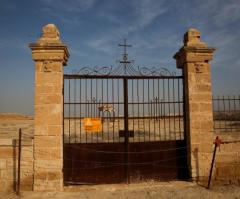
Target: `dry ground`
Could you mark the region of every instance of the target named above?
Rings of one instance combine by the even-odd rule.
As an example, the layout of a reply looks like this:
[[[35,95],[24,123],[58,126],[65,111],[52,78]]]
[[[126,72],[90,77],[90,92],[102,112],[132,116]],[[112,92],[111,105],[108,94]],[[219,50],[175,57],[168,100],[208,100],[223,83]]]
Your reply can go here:
[[[13,193],[0,193],[0,199],[13,199],[17,198],[28,199],[73,199],[77,198],[84,199],[108,199],[112,198],[121,199],[135,199],[133,198],[142,199],[162,199],[179,198],[190,199],[194,198],[229,199],[240,199],[240,187],[231,185],[223,186],[213,186],[209,191],[205,188],[194,183],[188,182],[181,182],[178,181],[174,182],[168,182],[160,183],[152,182],[136,184],[124,185],[126,184],[110,185],[84,186],[71,187],[65,188],[64,192],[22,192],[20,198]],[[29,117],[22,116],[16,115],[10,115],[0,114],[0,137],[17,137],[18,133],[18,128],[23,128],[24,135],[32,137],[33,131],[33,119]]]
[[[53,199],[93,199],[145,199],[197,199],[199,198],[204,199],[240,199],[240,187],[230,185],[226,186],[214,186],[209,190],[203,187],[190,182],[177,182],[151,183],[147,183],[124,185],[120,184],[116,185],[106,185],[84,186],[69,188],[62,192],[25,192],[21,193],[20,198],[13,193],[9,194],[0,194],[0,199],[15,199],[19,198],[26,199],[46,199],[44,198]]]

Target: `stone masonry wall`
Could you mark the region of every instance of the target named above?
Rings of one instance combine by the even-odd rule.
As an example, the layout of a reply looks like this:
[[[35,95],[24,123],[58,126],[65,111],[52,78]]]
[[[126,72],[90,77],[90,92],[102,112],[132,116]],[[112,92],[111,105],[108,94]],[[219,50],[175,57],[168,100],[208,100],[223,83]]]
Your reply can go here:
[[[17,178],[18,174],[18,141],[17,139],[5,138],[0,138],[0,191],[5,192],[9,192],[16,191]],[[33,144],[32,139],[27,138],[29,139],[23,139],[22,142],[21,161],[20,178],[21,178],[20,182],[21,190],[24,191],[29,191],[33,189]]]
[[[215,183],[226,184],[236,184],[240,185],[240,142],[235,143],[223,144],[220,145],[220,149],[217,149],[215,163],[215,168],[214,177]],[[223,141],[240,141],[240,132],[227,132],[223,133],[215,133],[214,136],[219,136],[219,138]]]
[[[21,189],[24,191],[28,190],[32,190],[33,186],[33,140],[32,142],[33,134],[33,125],[34,121],[32,117],[29,117],[17,114],[0,114],[0,191],[9,192],[16,191],[16,186],[18,170],[18,145],[19,129],[22,128],[22,135],[21,170]]]

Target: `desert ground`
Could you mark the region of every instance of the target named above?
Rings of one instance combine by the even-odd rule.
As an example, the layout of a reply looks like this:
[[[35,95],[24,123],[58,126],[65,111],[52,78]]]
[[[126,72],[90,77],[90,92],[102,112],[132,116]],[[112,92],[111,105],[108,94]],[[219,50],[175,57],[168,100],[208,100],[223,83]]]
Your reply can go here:
[[[53,199],[77,199],[75,198],[84,199],[148,199],[240,199],[240,187],[228,185],[229,186],[213,186],[210,190],[206,188],[191,182],[184,182],[174,181],[172,182],[155,183],[153,182],[147,183],[124,185],[126,184],[110,185],[103,185],[72,187],[68,188],[63,191],[59,192],[22,192],[19,197],[14,193],[0,194],[0,199],[15,199],[19,198],[24,199],[46,199],[44,198]]]
[[[150,199],[186,198],[186,199],[199,198],[206,198],[217,199],[221,198],[228,199],[240,199],[240,187],[232,185],[213,185],[209,190],[204,187],[193,182],[175,181],[169,182],[149,182],[129,185],[125,184],[101,185],[90,185],[74,186],[64,187],[64,191],[52,192],[21,192],[20,196],[18,196],[14,193],[0,193],[0,199],[13,199],[17,198],[28,199],[43,199],[47,198],[52,199],[71,199],[76,198],[85,199],[99,199],[103,198],[106,199],[110,198],[123,199],[130,199],[134,198],[141,199],[145,198]],[[0,138],[8,137],[17,138],[18,134],[18,129],[22,128],[24,136],[31,137],[33,136],[33,124],[34,122],[32,117],[16,114],[0,114]]]

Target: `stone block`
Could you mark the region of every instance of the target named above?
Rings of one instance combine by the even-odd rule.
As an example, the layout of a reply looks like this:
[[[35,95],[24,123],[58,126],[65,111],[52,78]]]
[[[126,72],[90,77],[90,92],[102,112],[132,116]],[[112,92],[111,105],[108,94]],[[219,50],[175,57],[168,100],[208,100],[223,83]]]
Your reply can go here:
[[[25,160],[25,158],[29,158],[32,159],[33,157],[33,147],[31,146],[23,146],[22,149],[21,154],[22,152],[22,156]]]
[[[57,147],[50,148],[43,147],[35,149],[35,151],[34,155],[35,159],[40,159],[44,160],[49,159],[59,159],[63,157],[62,147],[57,148]]]
[[[6,179],[8,180],[12,180],[16,179],[17,171],[17,169],[11,168],[8,169],[4,171],[6,171],[5,176],[6,174]]]
[[[51,181],[61,180],[63,177],[63,175],[61,171],[51,171],[53,172],[48,172],[48,180]]]
[[[48,126],[46,123],[45,125],[41,124],[35,124],[34,129],[34,135],[48,135],[47,131],[48,127]]]
[[[23,180],[29,181],[33,180],[33,167],[31,170],[21,169],[21,171],[20,176],[23,181],[25,181]]]
[[[63,109],[62,104],[52,104],[48,106],[48,112],[51,116],[54,115],[60,115],[62,118]],[[62,122],[59,124],[62,125]]]
[[[34,190],[37,191],[61,191],[63,186],[63,181],[61,180],[48,181],[46,180],[40,180],[36,179],[34,182]]]
[[[63,132],[62,127],[63,129],[62,125],[49,125],[48,128],[48,135],[51,136],[61,136]]]
[[[53,147],[57,148],[55,147],[60,147],[62,138],[61,136],[36,136],[34,137],[34,141],[35,151],[38,148],[43,148],[41,147],[49,148]]]
[[[227,153],[229,154],[220,153],[222,154],[217,154],[216,161],[216,162],[221,163],[226,163],[230,164],[239,163],[240,161],[240,159],[238,157],[236,152],[234,153],[233,151],[231,154]]]
[[[217,167],[216,170],[216,178],[219,179],[217,178],[228,179],[234,177],[235,174],[234,167],[229,165],[230,166]]]
[[[32,169],[33,167],[33,158],[25,158],[21,160],[21,169]]]
[[[1,178],[0,182],[6,180],[7,180],[7,170],[6,169],[4,170],[0,170],[0,180]]]
[[[54,85],[50,84],[37,84],[35,88],[35,92],[37,95],[38,96],[39,96],[51,93],[56,93],[55,88],[54,90]]]
[[[40,170],[40,171],[35,172],[35,179],[40,180],[48,181],[52,181],[61,180],[63,176],[61,171],[44,171]]]
[[[12,146],[13,142],[13,140],[8,138],[3,138],[5,139],[1,138],[0,141],[0,146]]]
[[[63,167],[63,163],[62,159],[45,160],[38,159],[37,158],[34,162],[34,167],[35,171],[40,170],[51,171],[55,170],[56,171],[61,171]]]
[[[46,118],[46,120],[47,124],[52,125],[58,125],[63,123],[62,119],[62,115],[59,115],[62,113],[57,114],[55,113],[51,113],[53,114],[49,114]]]
[[[17,164],[17,157],[13,158],[7,158],[6,160],[7,168],[9,168],[13,167],[14,164]]]
[[[21,183],[21,190],[24,191],[33,191],[33,186],[34,182],[33,179],[31,180],[23,180]]]
[[[60,93],[53,93],[49,94],[42,94],[35,97],[35,103],[38,104],[43,104],[47,105],[48,104],[60,104],[62,101],[62,94]]]
[[[7,163],[6,159],[0,159],[0,169],[2,170],[7,168]]]
[[[62,73],[58,73],[54,72],[55,73],[43,73],[43,82],[46,83],[50,83],[54,85],[57,84],[61,84],[63,81],[63,77]]]
[[[200,92],[211,92],[212,89],[210,84],[204,84],[206,85],[203,84],[199,84],[201,85],[197,85],[197,90]]]
[[[14,153],[14,148],[11,146],[8,147],[6,146],[2,147],[0,147],[0,156],[1,160],[3,158],[9,158],[13,157]]]
[[[0,180],[0,192],[7,192],[7,182],[3,180]]]

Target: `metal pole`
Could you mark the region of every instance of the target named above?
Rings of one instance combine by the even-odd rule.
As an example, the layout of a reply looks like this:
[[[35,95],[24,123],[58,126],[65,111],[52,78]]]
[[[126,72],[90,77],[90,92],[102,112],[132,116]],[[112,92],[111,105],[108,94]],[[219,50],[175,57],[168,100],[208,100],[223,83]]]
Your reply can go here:
[[[211,180],[213,167],[214,166],[216,151],[217,147],[219,146],[221,141],[217,138],[219,137],[217,135],[215,142],[215,144],[213,156],[211,166],[209,177],[208,182],[207,189],[211,188],[210,187]]]
[[[129,158],[128,154],[129,148],[129,140],[128,123],[128,79],[126,78],[123,79],[124,93],[124,123],[125,139],[125,169],[126,181],[128,185],[129,183],[129,167],[128,169]]]
[[[21,161],[21,146],[22,132],[20,127],[19,131],[19,135],[18,150],[18,175],[17,190],[17,195],[21,194],[20,193],[20,169],[21,163],[20,165]]]

